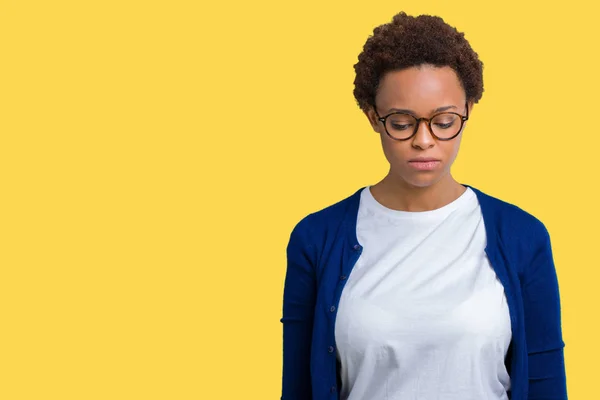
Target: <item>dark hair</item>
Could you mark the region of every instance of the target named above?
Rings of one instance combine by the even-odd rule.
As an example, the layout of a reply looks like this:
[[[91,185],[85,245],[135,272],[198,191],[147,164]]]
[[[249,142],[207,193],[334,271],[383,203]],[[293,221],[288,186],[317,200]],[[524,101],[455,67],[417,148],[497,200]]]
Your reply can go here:
[[[367,40],[354,67],[356,74],[354,82],[354,96],[360,108],[366,112],[369,107],[374,107],[375,97],[381,77],[387,72],[425,64],[429,64],[439,67],[448,66],[454,69],[466,93],[467,101],[478,102],[483,95],[483,64],[462,33],[446,23],[441,17],[427,15],[409,16],[403,11],[394,16],[391,22],[377,27],[373,30],[373,34]]]

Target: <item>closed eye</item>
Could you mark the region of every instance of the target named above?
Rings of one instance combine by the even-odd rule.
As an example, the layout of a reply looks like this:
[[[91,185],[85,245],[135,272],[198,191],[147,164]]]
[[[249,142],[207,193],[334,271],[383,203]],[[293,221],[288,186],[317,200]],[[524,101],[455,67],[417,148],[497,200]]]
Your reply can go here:
[[[391,126],[393,129],[398,130],[406,130],[415,125],[411,124],[402,124],[392,123]]]
[[[435,123],[435,127],[436,126],[442,129],[447,129],[451,128],[454,124],[454,121],[447,123]]]

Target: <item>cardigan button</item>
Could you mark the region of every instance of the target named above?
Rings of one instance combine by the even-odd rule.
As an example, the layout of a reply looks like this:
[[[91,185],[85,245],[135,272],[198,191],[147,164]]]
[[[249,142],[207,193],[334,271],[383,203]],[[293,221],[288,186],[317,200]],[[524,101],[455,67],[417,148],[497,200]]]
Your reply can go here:
[[[360,250],[361,248],[362,247],[358,244],[357,244],[353,246],[353,250],[356,251]]]
[[[331,306],[330,311],[330,312],[334,312],[336,308],[335,306]]]
[[[330,389],[331,394],[332,393],[335,393],[336,391],[336,387],[334,386],[333,385]]]
[[[340,278],[340,280],[345,280],[347,277],[345,275],[341,275]]]
[[[328,351],[329,353],[333,353],[334,352],[334,348],[333,346],[329,346]]]

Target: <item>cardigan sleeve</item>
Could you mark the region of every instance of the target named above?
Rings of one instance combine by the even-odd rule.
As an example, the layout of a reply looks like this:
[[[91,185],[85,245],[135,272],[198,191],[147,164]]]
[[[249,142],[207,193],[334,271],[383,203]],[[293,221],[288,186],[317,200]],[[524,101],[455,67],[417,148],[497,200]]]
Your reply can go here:
[[[306,219],[302,219],[294,228],[291,234],[287,248],[287,265],[283,297],[283,311],[281,321],[283,325],[283,347],[282,400],[312,400],[310,365],[310,359],[313,321],[316,293],[316,283],[314,267],[310,257],[312,248],[308,243],[307,238]]]
[[[540,239],[533,249],[534,254],[530,264],[526,266],[526,274],[522,288],[523,290],[525,326],[528,353],[529,385],[529,400],[567,400],[566,375],[564,357],[564,346],[561,323],[561,307],[557,275],[553,258],[550,236],[545,226],[539,221],[539,235],[531,235]]]

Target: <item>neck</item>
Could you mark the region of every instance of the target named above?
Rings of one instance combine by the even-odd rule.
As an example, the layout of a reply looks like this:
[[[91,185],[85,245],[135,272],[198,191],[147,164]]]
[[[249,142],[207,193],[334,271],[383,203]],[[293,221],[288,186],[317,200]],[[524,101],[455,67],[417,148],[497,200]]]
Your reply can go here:
[[[412,185],[403,180],[394,177],[389,174],[376,184],[371,186],[371,193],[376,200],[383,205],[391,209],[403,211],[416,212],[428,211],[440,208],[455,200],[465,192],[466,188],[455,180],[450,174],[433,184],[425,187],[420,187]]]

